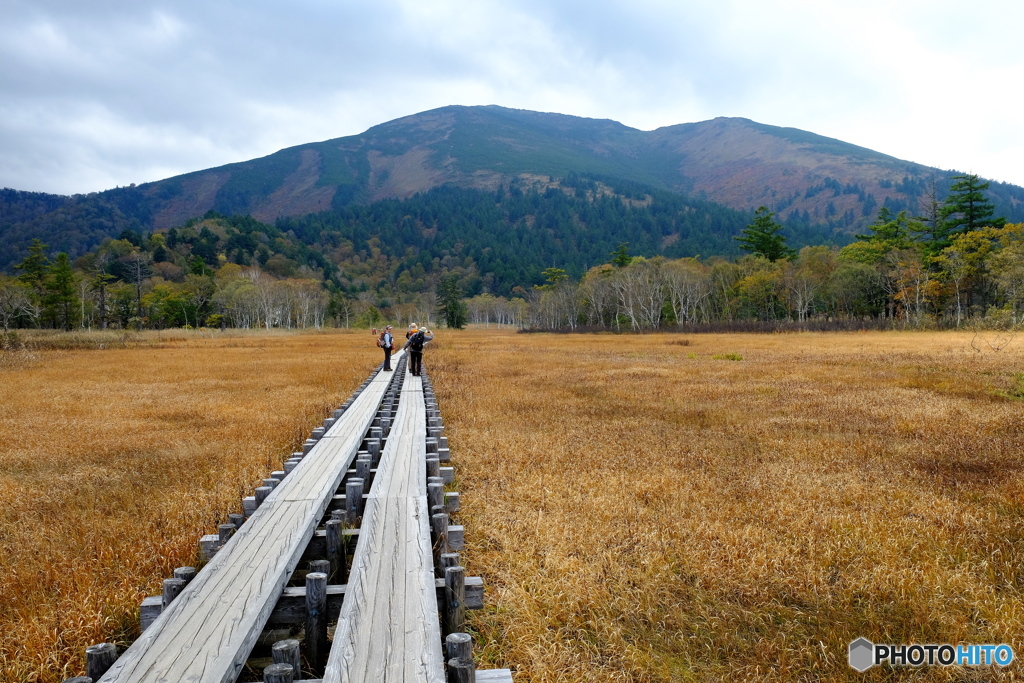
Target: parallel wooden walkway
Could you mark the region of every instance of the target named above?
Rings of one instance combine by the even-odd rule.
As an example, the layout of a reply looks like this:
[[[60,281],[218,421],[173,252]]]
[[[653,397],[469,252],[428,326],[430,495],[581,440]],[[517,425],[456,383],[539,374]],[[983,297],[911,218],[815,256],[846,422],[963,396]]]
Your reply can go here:
[[[362,681],[406,683],[444,683],[445,679],[429,524],[430,517],[426,492],[426,415],[421,379],[406,372],[399,407],[366,504],[344,600],[323,683]]]
[[[234,683],[325,511],[353,460],[391,378],[391,373],[379,372],[290,475],[277,486],[251,517],[132,646],[127,649],[100,679],[100,683]]]

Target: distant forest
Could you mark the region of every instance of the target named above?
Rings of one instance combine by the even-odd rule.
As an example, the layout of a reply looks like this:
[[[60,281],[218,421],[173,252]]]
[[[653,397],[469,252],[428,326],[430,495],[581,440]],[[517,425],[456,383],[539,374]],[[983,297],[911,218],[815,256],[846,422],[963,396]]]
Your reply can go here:
[[[126,228],[75,260],[37,240],[10,277],[0,277],[0,323],[7,327],[106,328],[197,326],[278,327],[369,324],[444,316],[454,325],[470,320],[555,328],[584,324],[631,329],[722,320],[868,316],[914,324],[987,315],[993,307],[1008,306],[1016,323],[1019,300],[1012,286],[1019,230],[1014,226],[985,234],[980,224],[959,225],[955,204],[934,202],[932,223],[882,206],[872,232],[848,247],[850,236],[802,223],[776,224],[767,217],[782,250],[759,253],[748,233],[763,218],[708,202],[634,183],[572,175],[537,187],[503,186],[492,192],[446,186],[403,200],[385,200],[264,224],[248,216],[226,216],[213,211],[169,230],[144,234],[138,221],[121,214]],[[979,180],[972,176],[978,200],[991,211]],[[642,290],[646,298],[641,315],[630,293]],[[690,287],[686,304],[669,284]]]

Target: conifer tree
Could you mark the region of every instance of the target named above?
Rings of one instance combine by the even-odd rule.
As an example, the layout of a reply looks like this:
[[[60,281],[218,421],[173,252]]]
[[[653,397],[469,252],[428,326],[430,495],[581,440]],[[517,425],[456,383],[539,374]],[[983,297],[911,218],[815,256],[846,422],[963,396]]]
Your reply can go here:
[[[79,299],[77,294],[74,274],[68,255],[62,251],[56,258],[50,268],[50,276],[47,281],[46,286],[47,292],[44,301],[54,322],[54,326],[70,331],[77,321]]]
[[[985,192],[989,187],[989,182],[983,181],[975,174],[966,174],[952,177],[954,181],[940,211],[941,229],[937,231],[934,248],[938,251],[949,246],[954,236],[988,226],[1001,227],[1006,221],[1003,217],[994,218],[994,204],[986,197]]]
[[[770,212],[764,205],[756,210],[753,221],[742,231],[741,235],[734,238],[741,244],[741,248],[755,255],[760,255],[773,262],[795,256],[795,250],[786,246],[785,236],[781,234],[782,226],[773,220],[774,212]]]
[[[443,279],[439,287],[438,296],[440,304],[439,313],[443,317],[448,328],[461,329],[465,326],[468,314],[467,306],[462,300],[462,293],[458,285],[457,276],[453,274]]]

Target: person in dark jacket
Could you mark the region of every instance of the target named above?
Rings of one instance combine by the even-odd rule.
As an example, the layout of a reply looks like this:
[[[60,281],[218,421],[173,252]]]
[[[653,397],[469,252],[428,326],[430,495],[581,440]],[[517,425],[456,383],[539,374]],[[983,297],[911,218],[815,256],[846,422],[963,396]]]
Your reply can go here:
[[[410,333],[407,341],[403,348],[406,349],[409,355],[409,372],[415,376],[419,376],[422,368],[422,353],[424,346],[432,340],[433,336],[431,332],[425,328],[420,331],[415,324],[410,329]]]
[[[392,371],[390,363],[391,355],[394,349],[394,338],[391,325],[387,325],[385,329],[378,339],[378,344],[384,351],[384,356],[383,371]]]

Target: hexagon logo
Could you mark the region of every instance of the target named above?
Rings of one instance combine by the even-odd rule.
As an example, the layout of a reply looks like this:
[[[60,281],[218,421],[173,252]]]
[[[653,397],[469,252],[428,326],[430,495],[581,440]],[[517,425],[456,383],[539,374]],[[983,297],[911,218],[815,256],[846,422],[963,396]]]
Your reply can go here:
[[[863,673],[874,665],[873,656],[874,645],[865,638],[861,637],[849,644],[849,665],[856,670]]]

